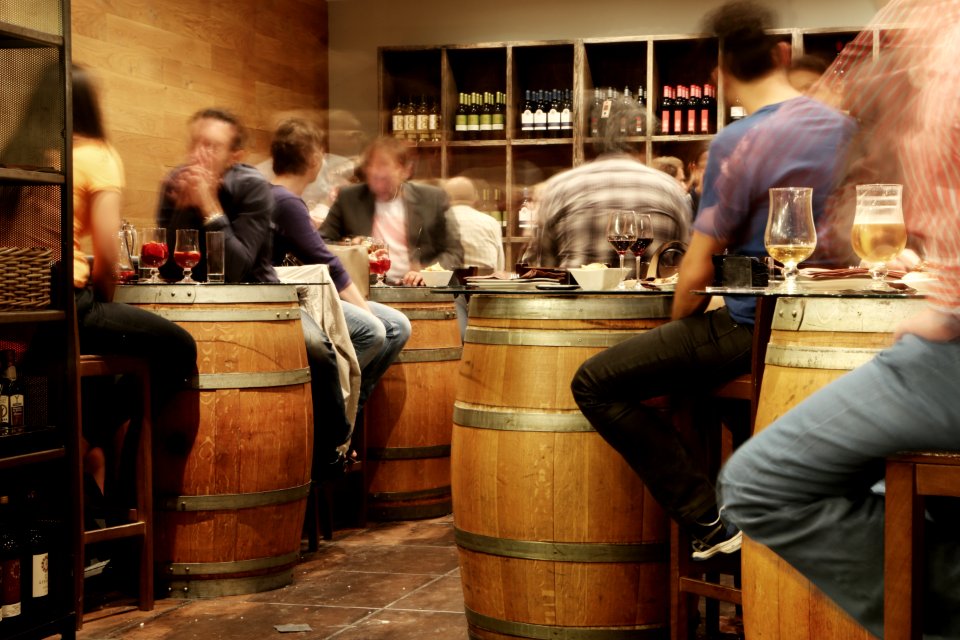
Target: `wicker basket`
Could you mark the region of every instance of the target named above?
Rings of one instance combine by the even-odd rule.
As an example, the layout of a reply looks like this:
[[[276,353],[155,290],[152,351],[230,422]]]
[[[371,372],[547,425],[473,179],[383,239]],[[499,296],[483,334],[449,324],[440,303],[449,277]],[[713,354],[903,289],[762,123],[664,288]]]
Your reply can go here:
[[[33,248],[0,247],[0,311],[23,311],[48,308],[50,304],[50,265],[53,252],[49,249]]]

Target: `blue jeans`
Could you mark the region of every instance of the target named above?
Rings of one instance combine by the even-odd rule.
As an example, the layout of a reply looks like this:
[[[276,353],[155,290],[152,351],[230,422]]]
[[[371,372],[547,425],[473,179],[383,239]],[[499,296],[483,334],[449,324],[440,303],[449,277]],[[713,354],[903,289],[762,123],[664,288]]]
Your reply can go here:
[[[361,383],[359,397],[359,405],[361,409],[378,382],[403,348],[411,334],[411,324],[406,316],[390,307],[373,301],[367,303],[372,314],[348,302],[340,301],[343,310],[352,343],[356,352],[361,372]]]
[[[716,495],[713,480],[690,453],[673,424],[656,409],[642,404],[643,400],[669,394],[704,392],[749,370],[752,344],[752,326],[736,324],[725,307],[717,310],[673,321],[631,338],[590,358],[580,367],[571,384],[572,393],[581,411],[595,429],[627,462],[670,516],[692,533],[697,533],[696,524],[705,524],[716,517]]]
[[[874,634],[882,638],[883,616],[883,564],[884,498],[870,489],[883,476],[885,457],[899,451],[923,449],[960,450],[960,341],[933,344],[910,334],[866,364],[815,393],[738,449],[721,473],[718,494],[724,520],[736,525],[746,534],[779,554]],[[949,500],[954,526],[932,513],[934,519],[926,525],[924,623],[925,633],[960,638],[960,538],[956,526],[957,500]]]

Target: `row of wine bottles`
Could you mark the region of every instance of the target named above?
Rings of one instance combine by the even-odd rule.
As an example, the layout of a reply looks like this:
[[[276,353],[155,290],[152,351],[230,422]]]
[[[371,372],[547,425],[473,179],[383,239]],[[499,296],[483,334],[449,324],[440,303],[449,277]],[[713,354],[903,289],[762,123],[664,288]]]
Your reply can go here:
[[[521,106],[520,121],[520,138],[570,138],[573,134],[573,118],[572,91],[568,89],[556,89],[544,90],[526,90],[524,101]]]
[[[460,93],[455,118],[455,125],[454,129],[456,138],[460,140],[496,140],[505,138],[506,92],[498,92],[468,93]]]
[[[435,98],[431,98],[429,103],[425,95],[421,95],[419,103],[415,102],[414,98],[408,97],[405,103],[401,98],[391,113],[391,133],[394,137],[414,142],[431,141],[440,141],[442,136],[442,118],[439,103]]]
[[[642,86],[638,87],[635,98],[631,93],[629,86],[625,86],[622,93],[612,87],[602,88],[595,88],[590,112],[589,125],[589,136],[594,137],[602,137],[608,134],[625,136],[630,135],[643,135],[646,130],[646,96]],[[613,107],[618,102],[623,108],[616,111]],[[619,111],[619,115],[614,114]]]
[[[711,134],[716,132],[717,114],[717,104],[715,87],[709,83],[702,86],[688,85],[664,86],[658,109],[660,125],[660,133],[666,135],[686,135]]]
[[[52,563],[65,562],[67,557],[61,556],[51,558],[52,540],[63,531],[62,523],[45,517],[35,491],[28,491],[19,503],[15,503],[10,495],[0,495],[0,637],[6,637],[20,629],[29,627],[31,621],[43,616],[51,605],[51,587],[55,588],[58,583],[50,581],[50,568]]]

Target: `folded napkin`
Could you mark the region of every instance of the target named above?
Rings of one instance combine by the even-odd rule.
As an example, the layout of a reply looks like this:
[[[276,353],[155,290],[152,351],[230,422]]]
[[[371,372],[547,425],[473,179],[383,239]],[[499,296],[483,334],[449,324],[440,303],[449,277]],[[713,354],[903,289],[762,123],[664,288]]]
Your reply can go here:
[[[554,280],[561,283],[567,283],[569,276],[568,271],[561,269],[555,269],[539,267],[532,267],[520,276],[521,279],[547,279]]]
[[[825,269],[813,269],[815,268],[804,269],[800,271],[801,275],[808,277],[814,280],[836,279],[866,277],[872,277],[868,268],[851,268]],[[887,279],[899,280],[905,275],[904,271],[889,270],[887,274]]]

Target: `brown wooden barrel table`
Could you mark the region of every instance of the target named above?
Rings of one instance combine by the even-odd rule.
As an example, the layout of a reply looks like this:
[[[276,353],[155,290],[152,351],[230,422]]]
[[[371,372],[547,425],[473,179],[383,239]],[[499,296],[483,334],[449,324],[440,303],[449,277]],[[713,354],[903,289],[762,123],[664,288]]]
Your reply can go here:
[[[531,294],[479,294],[472,298],[455,405],[451,461],[455,530],[470,637],[475,639],[556,638],[607,640],[668,637],[668,559],[667,517],[631,468],[592,428],[579,411],[570,391],[570,382],[579,365],[590,356],[668,320],[672,301],[669,295],[625,294],[552,296]]]
[[[295,287],[288,285],[140,285],[119,288],[116,299],[164,316],[187,330],[196,340],[198,351],[197,373],[192,382],[192,390],[181,392],[161,413],[154,427],[155,554],[158,580],[167,587],[169,596],[190,598],[249,593],[281,587],[292,582],[292,568],[298,560],[305,507],[310,485],[313,426],[310,378]]]
[[[451,513],[450,466],[450,440],[455,387],[462,346],[452,294],[436,293],[421,287],[371,287],[369,299],[390,306],[408,317],[412,327],[411,336],[401,353],[382,378],[366,404],[366,473],[369,517],[378,520],[397,520],[439,517]]]
[[[790,297],[777,300],[766,357],[755,430],[760,431],[817,390],[872,358],[880,351],[893,343],[893,331],[899,322],[922,307],[923,300],[911,298],[890,298]],[[748,640],[822,640],[865,640],[873,637],[798,572],[766,547],[745,538],[742,555],[742,584],[745,633]]]

